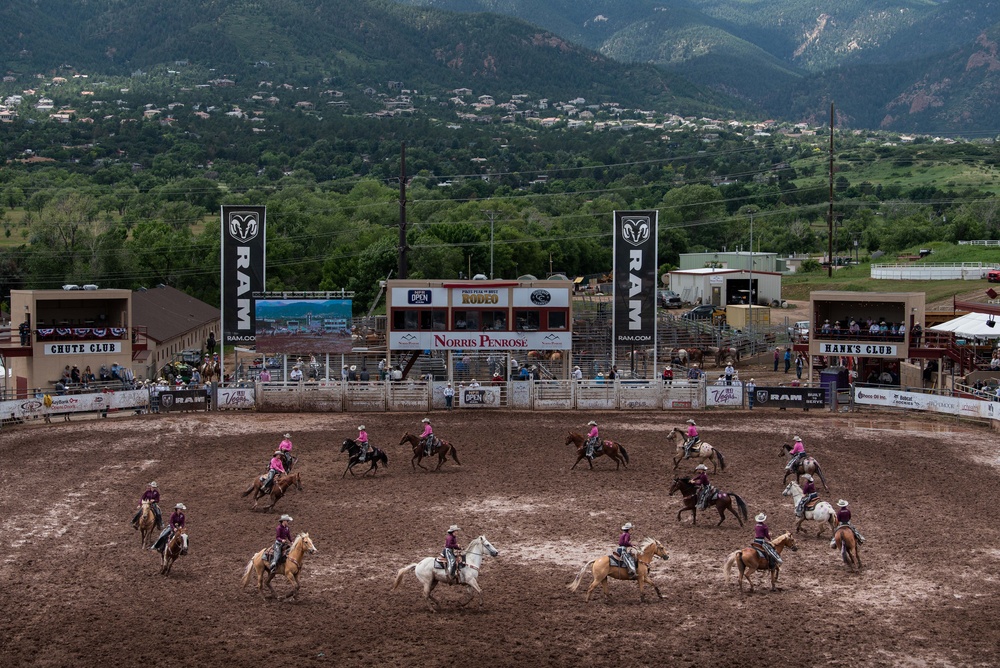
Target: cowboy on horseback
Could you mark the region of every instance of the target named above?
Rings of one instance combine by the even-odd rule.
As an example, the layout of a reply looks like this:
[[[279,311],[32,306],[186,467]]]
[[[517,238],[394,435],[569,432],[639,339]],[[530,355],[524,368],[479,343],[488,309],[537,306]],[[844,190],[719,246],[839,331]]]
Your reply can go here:
[[[281,458],[286,472],[290,472],[294,459],[291,453],[293,446],[291,439],[290,433],[285,433],[281,442],[275,454]]]
[[[159,536],[150,549],[162,553],[169,541],[177,530],[185,527],[186,519],[183,511],[187,509],[183,503],[177,503],[170,517],[169,522],[167,527],[163,529]]]
[[[858,543],[863,544],[865,539],[851,522],[851,512],[848,506],[848,502],[841,498],[837,503],[838,509],[837,513],[838,529],[843,526],[848,527],[853,533]],[[831,549],[836,547],[835,539],[836,537],[836,529],[830,543]]]
[[[461,529],[456,525],[451,525],[447,532],[445,545],[442,554],[445,558],[447,562],[448,575],[451,579],[455,579],[457,575],[457,570],[461,557],[460,552],[462,548],[459,544],[455,535]]]
[[[767,518],[766,514],[762,512],[755,517],[755,536],[752,544],[759,546],[765,553],[768,559],[770,570],[783,563],[781,558],[776,551],[771,541],[771,536],[768,526],[765,522]]]
[[[162,521],[161,512],[158,506],[160,499],[160,495],[156,481],[152,481],[148,485],[146,490],[142,495],[140,499],[139,509],[131,520],[131,523],[134,529],[138,530],[138,525],[142,510],[142,502],[148,502],[154,514],[157,528],[162,528]]]
[[[424,425],[423,430],[420,436],[421,439],[420,444],[424,449],[425,456],[431,456],[433,450],[435,439],[430,419],[426,417],[421,420]]]
[[[279,523],[276,529],[276,537],[273,550],[272,560],[269,569],[273,575],[281,559],[282,554],[285,549],[292,544],[292,539],[290,530],[287,523],[294,519],[285,513],[279,518]]]
[[[795,515],[800,518],[804,516],[805,509],[808,503],[818,498],[818,494],[815,487],[812,474],[804,474],[802,477],[804,481],[802,488],[803,495],[795,509]]]
[[[622,533],[619,537],[616,553],[619,557],[626,565],[632,578],[637,577],[637,569],[635,555],[635,550],[631,542],[631,530],[633,526],[631,522],[627,522],[622,528]]]
[[[697,498],[697,510],[704,510],[707,504],[714,495],[715,488],[710,483],[707,474],[708,467],[704,464],[700,464],[695,468],[696,474],[690,481],[698,487]]]
[[[285,474],[286,472],[283,463],[283,459],[279,453],[275,453],[271,460],[270,460],[268,473],[261,486],[261,491],[265,493],[269,493],[275,477],[278,473]]]
[[[358,458],[358,463],[366,461],[370,450],[369,440],[367,432],[365,430],[365,425],[360,425],[358,428],[359,434],[356,440],[361,449]]]
[[[786,466],[786,471],[795,471],[798,462],[805,459],[807,457],[802,440],[799,436],[795,436],[793,439],[794,444],[789,453],[790,459]]]
[[[688,426],[686,432],[687,436],[687,440],[684,445],[684,458],[686,459],[691,457],[691,448],[700,441],[699,431],[695,422],[693,419],[688,419],[687,422]]]
[[[601,447],[600,443],[598,426],[595,420],[591,420],[588,424],[591,428],[588,434],[588,439],[586,445],[586,458],[592,461],[595,455],[595,452],[599,451]]]

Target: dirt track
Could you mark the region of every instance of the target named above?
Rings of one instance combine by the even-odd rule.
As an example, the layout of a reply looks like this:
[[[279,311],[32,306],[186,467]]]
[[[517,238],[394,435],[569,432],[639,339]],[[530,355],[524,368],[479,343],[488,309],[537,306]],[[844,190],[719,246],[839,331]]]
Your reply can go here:
[[[832,417],[827,413],[700,413],[705,439],[723,450],[729,467],[712,481],[749,501],[751,522],[742,529],[730,518],[718,529],[711,514],[700,515],[697,527],[675,521],[680,498],[667,496],[672,465],[657,432],[683,422],[684,414],[599,415],[603,435],[628,445],[631,469],[617,472],[603,457],[589,470],[567,471],[574,458],[564,439],[567,428],[581,430],[589,414],[437,413],[436,431],[456,443],[463,466],[448,463],[442,473],[412,472],[399,436],[418,427],[420,415],[364,415],[372,440],[390,454],[390,472],[375,479],[339,479],[345,463],[339,444],[357,431],[358,415],[152,416],[5,430],[0,438],[3,465],[0,579],[0,650],[8,666],[263,665],[453,665],[852,665],[994,665],[996,661],[1000,549],[996,502],[998,460],[993,433],[972,426],[954,434],[936,423],[900,422],[897,416]],[[777,593],[740,594],[722,579],[721,565],[729,552],[750,542],[753,515],[763,509],[775,534],[793,526],[791,500],[782,497],[780,445],[798,433],[824,468],[831,489],[821,499],[848,498],[868,542],[862,549],[865,572],[852,576],[825,539],[801,536],[799,552],[787,554]],[[310,532],[320,552],[306,560],[298,604],[267,603],[237,586],[248,557],[271,540],[277,515],[251,512],[239,494],[284,432],[291,429],[305,489],[281,500],[276,509],[293,515],[293,530]],[[484,533],[502,554],[483,563],[486,609],[458,609],[459,589],[439,589],[444,611],[430,614],[411,574],[397,592],[388,591],[397,568],[440,550],[449,523],[462,526],[461,543]],[[637,523],[635,535],[661,538],[671,555],[653,571],[666,599],[639,604],[635,583],[613,582],[611,605],[565,588],[586,560],[608,553],[624,520]],[[126,524],[147,481],[158,480],[165,510],[180,500],[187,505],[192,549],[166,579],[158,575],[158,556],[140,550],[138,534]]]

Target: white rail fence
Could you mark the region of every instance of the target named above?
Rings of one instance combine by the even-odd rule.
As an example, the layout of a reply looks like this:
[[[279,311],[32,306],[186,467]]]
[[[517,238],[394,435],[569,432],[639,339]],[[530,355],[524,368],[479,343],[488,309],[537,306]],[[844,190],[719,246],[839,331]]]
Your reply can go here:
[[[918,264],[909,263],[891,264],[872,264],[870,268],[871,279],[896,280],[977,280],[986,279],[988,270],[1000,268],[996,263],[971,262],[963,263],[926,263],[922,262]]]

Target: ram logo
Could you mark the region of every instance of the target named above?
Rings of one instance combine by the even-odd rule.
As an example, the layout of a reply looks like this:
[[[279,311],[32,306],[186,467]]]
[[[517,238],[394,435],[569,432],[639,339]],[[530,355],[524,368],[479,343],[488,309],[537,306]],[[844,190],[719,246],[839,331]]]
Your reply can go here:
[[[649,216],[626,216],[622,218],[622,238],[627,242],[636,247],[641,246],[650,238],[651,228]]]
[[[255,238],[259,232],[259,219],[257,213],[232,213],[229,219],[229,233],[231,237],[242,243],[246,243]]]

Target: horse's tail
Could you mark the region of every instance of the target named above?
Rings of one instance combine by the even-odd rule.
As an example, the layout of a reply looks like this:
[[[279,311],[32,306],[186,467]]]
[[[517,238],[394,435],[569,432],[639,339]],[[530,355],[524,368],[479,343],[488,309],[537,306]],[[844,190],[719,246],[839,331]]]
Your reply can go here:
[[[388,459],[386,454],[383,450],[380,454],[379,460],[383,465],[383,466],[387,468],[388,466]]]
[[[819,462],[814,460],[816,464],[816,471],[819,476],[824,487],[824,489],[828,489],[825,479],[820,466]]]
[[[731,577],[732,569],[737,560],[741,558],[741,550],[736,550],[729,555],[723,566],[724,578],[724,582],[728,583]]]
[[[575,592],[578,588],[587,569],[595,563],[597,559],[595,559],[586,563],[582,568],[576,577],[567,587],[571,591]]]
[[[457,451],[454,445],[451,445],[450,452],[452,458],[456,464],[461,465],[461,463],[458,458],[457,453]]]
[[[252,483],[241,495],[241,497],[245,497],[252,493],[253,492],[255,488],[255,484]]]
[[[400,569],[397,572],[391,591],[396,589],[400,584],[405,574],[409,571],[414,570],[418,565],[418,563],[412,563]]]
[[[841,553],[842,559],[844,563],[850,566],[851,564],[851,558],[848,549],[846,540],[841,539]]]
[[[626,464],[627,465],[630,463],[629,456],[624,446],[620,444],[618,444],[619,449]]]
[[[744,500],[738,495],[734,493],[730,493],[730,496],[734,498],[736,501],[739,511],[742,515],[743,520],[747,522],[748,516],[748,511],[747,506]]]
[[[250,558],[246,566],[245,571],[242,577],[241,584],[241,588],[245,588],[250,580],[251,573],[253,570],[254,560],[255,556]]]
[[[714,446],[713,447],[718,459],[720,470],[725,471],[726,465],[724,457],[720,450]]]

